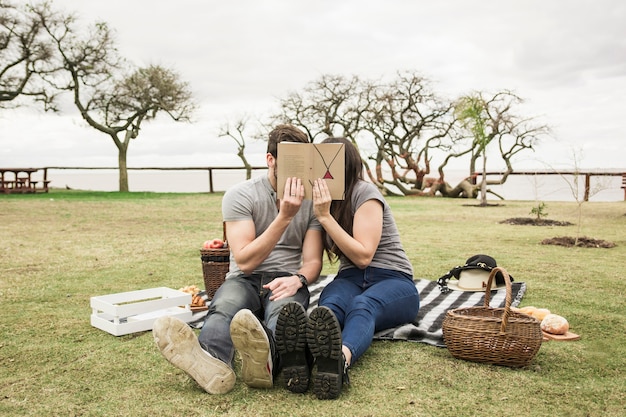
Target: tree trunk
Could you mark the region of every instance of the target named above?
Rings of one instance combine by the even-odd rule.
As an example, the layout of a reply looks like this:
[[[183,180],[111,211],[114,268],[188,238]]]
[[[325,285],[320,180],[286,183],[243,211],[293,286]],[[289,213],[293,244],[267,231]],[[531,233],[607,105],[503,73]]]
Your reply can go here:
[[[128,178],[128,174],[126,156],[126,148],[123,147],[119,149],[118,154],[119,178],[119,192],[129,192]]]
[[[483,168],[481,186],[481,205],[486,207],[487,203],[487,199],[486,195],[487,191],[487,178],[486,174],[487,170],[486,155],[485,149],[483,147]]]
[[[119,178],[119,192],[129,192],[128,178],[127,159],[127,150],[129,142],[132,136],[132,130],[125,131],[125,139],[122,143],[118,140],[116,135],[113,140],[118,148],[118,156]]]
[[[247,180],[251,179],[252,173],[252,167],[249,162],[248,162],[244,152],[245,152],[245,146],[240,146],[238,151],[238,155],[242,161],[245,169],[246,171],[246,180]]]
[[[478,192],[477,188],[466,179],[463,179],[457,186],[453,188],[447,183],[442,183],[438,185],[438,190],[444,197],[455,198],[476,198]]]
[[[467,179],[462,180],[459,184],[454,187],[450,186],[447,182],[432,178],[426,178],[426,180],[423,184],[423,188],[420,190],[411,190],[408,195],[429,196],[434,197],[438,191],[443,197],[452,198],[465,198],[472,199],[477,197],[479,188],[474,185]]]

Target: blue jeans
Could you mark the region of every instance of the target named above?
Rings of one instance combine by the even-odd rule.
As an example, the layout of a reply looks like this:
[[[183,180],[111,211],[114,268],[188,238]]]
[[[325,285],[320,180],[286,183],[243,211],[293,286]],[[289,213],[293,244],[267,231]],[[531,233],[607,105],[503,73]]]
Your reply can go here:
[[[279,313],[283,305],[292,301],[300,302],[306,310],[309,303],[310,295],[307,287],[301,287],[294,296],[275,301],[270,301],[271,291],[264,289],[263,285],[268,283],[276,277],[292,275],[286,272],[263,273],[248,275],[241,275],[226,279],[216,292],[210,304],[208,312],[199,335],[199,341],[202,348],[210,353],[215,357],[232,366],[234,357],[234,347],[230,335],[230,324],[235,314],[242,309],[249,309],[258,317],[271,332],[269,337],[273,337]]]
[[[342,342],[352,353],[352,365],[364,353],[371,344],[375,332],[394,327],[413,321],[417,315],[420,303],[419,295],[411,276],[397,271],[372,267],[368,267],[364,269],[352,268],[341,271],[334,280],[325,287],[320,296],[319,305],[328,307],[334,312],[342,328]]]

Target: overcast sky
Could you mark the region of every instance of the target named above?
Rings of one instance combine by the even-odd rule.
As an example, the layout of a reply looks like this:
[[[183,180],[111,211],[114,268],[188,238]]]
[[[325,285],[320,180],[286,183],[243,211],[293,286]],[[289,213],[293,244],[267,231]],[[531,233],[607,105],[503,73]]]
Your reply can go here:
[[[280,98],[325,74],[358,75],[367,78],[393,77],[398,70],[415,70],[432,81],[435,92],[452,98],[475,90],[494,92],[510,89],[526,100],[522,115],[536,117],[553,128],[552,138],[515,165],[522,167],[574,167],[573,152],[579,152],[578,168],[626,168],[626,3],[622,0],[530,0],[511,2],[496,0],[377,0],[327,0],[305,1],[271,0],[79,0],[53,0],[54,8],[75,12],[82,22],[105,21],[116,31],[120,52],[138,66],[157,64],[172,68],[188,83],[201,106],[192,125],[165,120],[143,124],[140,136],[129,146],[128,166],[180,166],[239,165],[232,141],[217,138],[217,128],[227,120],[233,120],[243,114],[261,115],[269,112]],[[117,149],[109,137],[86,126],[71,107],[65,114],[57,115],[26,109],[0,111],[0,166],[117,166]],[[263,165],[265,159],[253,157],[253,162]],[[251,144],[250,149],[264,150],[264,146]]]

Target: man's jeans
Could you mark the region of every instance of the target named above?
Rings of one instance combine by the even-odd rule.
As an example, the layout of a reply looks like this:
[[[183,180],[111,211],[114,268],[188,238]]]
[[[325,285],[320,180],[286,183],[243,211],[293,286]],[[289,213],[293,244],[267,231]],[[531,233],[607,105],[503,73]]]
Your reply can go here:
[[[365,269],[351,268],[341,271],[334,280],[325,287],[320,296],[319,305],[328,307],[334,312],[342,328],[342,343],[352,351],[352,365],[365,352],[372,342],[374,333],[378,331],[390,328],[413,321],[417,315],[420,303],[419,295],[414,283],[409,275],[396,271],[371,267]]]
[[[242,309],[249,309],[258,317],[271,332],[269,337],[273,337],[279,313],[282,307],[287,303],[294,301],[301,303],[307,310],[310,296],[307,286],[301,287],[294,296],[275,301],[270,301],[271,292],[261,287],[277,277],[292,275],[286,272],[264,273],[248,275],[241,275],[227,279],[216,292],[210,304],[209,309],[199,336],[199,342],[203,348],[217,358],[232,366],[234,357],[234,347],[230,335],[230,324],[235,314]]]

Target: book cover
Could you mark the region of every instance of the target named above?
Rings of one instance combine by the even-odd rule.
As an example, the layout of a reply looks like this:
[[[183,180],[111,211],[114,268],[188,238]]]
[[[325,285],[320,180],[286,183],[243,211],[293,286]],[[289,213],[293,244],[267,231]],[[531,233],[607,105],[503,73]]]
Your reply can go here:
[[[289,177],[297,177],[302,179],[305,190],[305,199],[312,199],[312,185],[314,180],[321,178],[325,180],[329,188],[333,200],[343,200],[345,191],[345,153],[344,144],[338,143],[325,143],[321,144],[305,143],[282,142],[278,144],[277,173],[277,190],[279,198],[284,195],[285,180]]]

